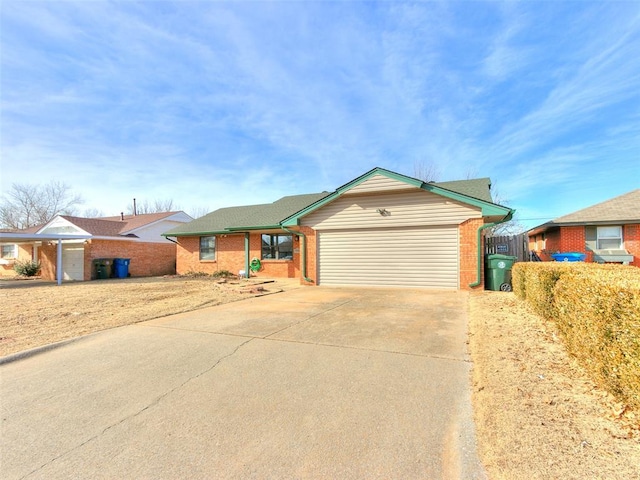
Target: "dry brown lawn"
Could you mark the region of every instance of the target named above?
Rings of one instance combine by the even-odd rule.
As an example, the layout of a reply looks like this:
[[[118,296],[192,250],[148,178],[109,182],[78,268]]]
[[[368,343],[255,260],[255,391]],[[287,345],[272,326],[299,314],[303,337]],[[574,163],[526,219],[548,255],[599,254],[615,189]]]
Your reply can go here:
[[[552,322],[547,322],[531,312],[525,304],[516,299],[513,293],[487,292],[470,296],[470,349],[473,361],[473,401],[481,458],[491,479],[640,479],[640,441],[639,418],[589,381],[585,373],[566,352]]]
[[[470,350],[474,364],[473,375],[473,399],[480,455],[490,479],[640,479],[640,434],[637,417],[593,385],[575,362],[567,356],[552,323],[545,322],[531,312],[510,293],[487,292],[470,295]],[[219,282],[210,278],[170,278],[110,280],[54,285],[10,287],[0,280],[2,315],[0,322],[0,356],[105,329],[278,291],[298,286],[290,281],[263,283],[259,280]]]
[[[0,321],[0,357],[28,349],[106,329],[126,325],[169,315],[244,299],[253,296],[278,292],[297,285],[291,281],[250,279],[236,280],[214,279],[210,277],[158,277],[154,278],[134,278],[72,283],[64,283],[60,286],[25,280],[17,282],[0,281],[0,299],[2,307],[2,315]]]

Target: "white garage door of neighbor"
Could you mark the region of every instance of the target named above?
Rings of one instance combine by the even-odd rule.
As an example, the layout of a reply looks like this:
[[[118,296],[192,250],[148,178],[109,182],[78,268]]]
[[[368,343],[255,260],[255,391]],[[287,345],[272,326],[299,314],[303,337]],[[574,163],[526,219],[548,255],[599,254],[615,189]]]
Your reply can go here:
[[[67,246],[63,245],[62,252],[63,280],[75,280],[80,281],[84,280],[84,246],[70,245]]]
[[[458,264],[459,243],[457,226],[437,226],[433,227],[423,227],[329,231],[319,232],[319,285],[356,285],[449,288],[457,289],[459,285]]]

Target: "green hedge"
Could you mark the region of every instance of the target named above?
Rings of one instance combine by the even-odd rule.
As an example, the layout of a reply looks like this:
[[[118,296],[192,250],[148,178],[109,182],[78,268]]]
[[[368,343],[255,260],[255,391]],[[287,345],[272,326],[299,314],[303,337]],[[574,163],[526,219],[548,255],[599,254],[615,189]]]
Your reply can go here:
[[[607,390],[634,409],[640,409],[640,269],[632,267],[578,263],[549,263],[516,263],[513,269],[513,284],[516,295],[529,303],[535,311],[545,318],[555,321],[569,352],[577,358],[598,385]]]

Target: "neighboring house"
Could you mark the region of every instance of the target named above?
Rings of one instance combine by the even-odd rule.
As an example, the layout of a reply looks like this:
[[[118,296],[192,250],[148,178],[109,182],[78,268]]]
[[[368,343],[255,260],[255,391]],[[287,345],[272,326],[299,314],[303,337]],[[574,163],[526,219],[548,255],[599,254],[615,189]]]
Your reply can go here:
[[[456,289],[482,288],[483,257],[481,245],[482,231],[496,222],[509,221],[514,211],[491,202],[489,178],[452,182],[428,183],[380,168],[375,168],[334,191],[303,195],[288,196],[269,204],[223,208],[167,232],[164,236],[177,238],[177,273],[183,274],[189,271],[211,273],[225,269],[236,274],[253,270],[257,276],[299,278],[303,284],[342,285],[408,286]]]
[[[530,251],[534,252],[544,261],[550,261],[554,253],[578,252],[586,254],[585,261],[601,263],[620,263],[640,266],[640,188],[628,193],[558,218],[534,228],[528,232]]]
[[[123,215],[115,217],[89,218],[59,215],[44,225],[27,230],[8,232],[0,232],[0,243],[3,247],[3,253],[13,249],[17,259],[32,259],[41,262],[41,274],[43,279],[75,280],[82,281],[96,278],[95,259],[127,258],[131,260],[128,267],[130,276],[153,276],[175,273],[176,244],[161,235],[165,231],[192,220],[190,216],[183,212],[164,212],[160,213],[133,215]]]

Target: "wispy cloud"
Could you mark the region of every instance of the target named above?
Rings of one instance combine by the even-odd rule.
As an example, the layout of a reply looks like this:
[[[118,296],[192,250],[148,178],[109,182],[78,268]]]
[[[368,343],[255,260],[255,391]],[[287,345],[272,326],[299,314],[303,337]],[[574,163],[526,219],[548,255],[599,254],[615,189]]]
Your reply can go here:
[[[111,213],[132,196],[173,197],[180,206],[218,206],[274,200],[281,195],[335,188],[377,165],[412,175],[415,162],[435,163],[445,179],[462,178],[469,172],[491,176],[516,203],[531,204],[542,182],[571,190],[579,167],[599,171],[597,155],[612,155],[628,170],[640,145],[635,127],[639,116],[640,50],[639,5],[631,3],[537,4],[509,2],[249,2],[25,2],[5,0],[0,11],[1,123],[2,187],[24,179],[24,165],[29,165],[28,181],[64,180],[83,193],[90,204]],[[552,174],[552,181],[539,181],[544,174]]]

